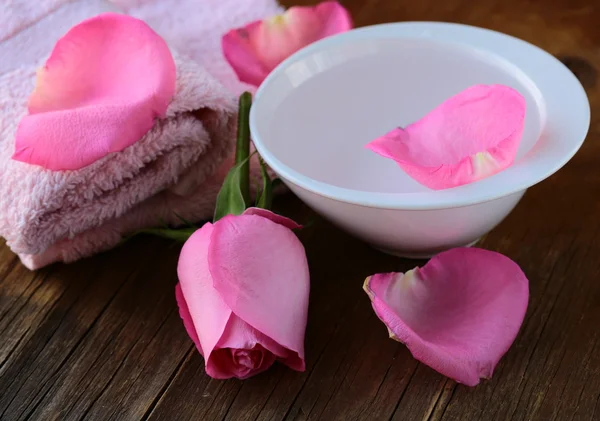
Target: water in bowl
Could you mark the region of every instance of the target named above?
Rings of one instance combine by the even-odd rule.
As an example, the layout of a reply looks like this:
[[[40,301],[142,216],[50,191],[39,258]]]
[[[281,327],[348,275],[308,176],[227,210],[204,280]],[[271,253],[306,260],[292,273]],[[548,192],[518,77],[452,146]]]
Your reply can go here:
[[[474,84],[504,84],[517,89],[527,100],[527,114],[524,135],[517,158],[523,156],[534,144],[540,133],[541,119],[536,107],[536,90],[532,82],[517,68],[500,58],[467,46],[423,39],[366,40],[347,46],[339,46],[318,52],[291,65],[272,85],[272,89],[286,90],[280,103],[273,106],[271,118],[261,120],[269,126],[263,139],[266,146],[282,163],[311,178],[340,187],[362,191],[396,193],[429,191],[410,178],[392,161],[364,148],[366,143],[398,126],[404,126],[420,118],[447,98]]]

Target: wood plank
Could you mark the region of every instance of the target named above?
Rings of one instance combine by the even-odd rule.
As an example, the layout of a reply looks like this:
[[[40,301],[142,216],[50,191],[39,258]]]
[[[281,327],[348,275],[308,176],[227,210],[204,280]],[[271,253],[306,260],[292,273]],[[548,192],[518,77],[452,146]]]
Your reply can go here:
[[[49,272],[45,271],[37,273],[31,273],[20,265],[14,266],[4,279],[4,287],[0,296],[1,303],[0,310],[0,334],[2,338],[0,345],[0,376],[4,371],[11,355],[18,349],[20,344],[34,333],[32,326],[36,326],[50,306],[42,304],[37,306],[32,312],[25,308],[32,298],[34,302],[40,298],[48,295],[52,288],[43,282]]]
[[[137,420],[142,417],[189,347],[181,328],[172,293],[175,276],[170,268],[176,262],[177,250],[164,251],[164,242],[157,248],[159,242],[153,241],[152,248],[140,253],[136,270],[125,278],[125,283],[119,286],[108,300],[104,300],[104,307],[77,346],[51,381],[51,385],[30,411],[30,415],[35,419],[109,419],[130,416]],[[165,265],[149,266],[142,262],[159,257]],[[98,284],[110,283],[111,272],[107,272]]]
[[[18,335],[24,329],[30,335],[19,341],[18,347],[12,354],[0,376],[0,390],[4,391],[0,397],[0,418],[17,419],[33,410],[41,398],[47,393],[57,376],[67,374],[63,368],[64,364],[98,320],[99,315],[103,313],[107,305],[132,272],[136,270],[152,248],[157,249],[157,241],[150,244],[142,244],[138,242],[136,251],[126,252],[122,249],[74,264],[61,266],[52,277],[48,277],[30,298],[10,324]],[[3,338],[12,338],[11,332],[4,333]]]

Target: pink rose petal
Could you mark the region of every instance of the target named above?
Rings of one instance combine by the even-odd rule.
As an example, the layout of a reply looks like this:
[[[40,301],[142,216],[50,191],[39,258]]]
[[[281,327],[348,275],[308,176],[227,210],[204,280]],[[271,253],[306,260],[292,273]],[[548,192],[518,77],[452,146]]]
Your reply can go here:
[[[282,347],[271,339],[249,325],[233,313],[217,345],[217,349],[214,353],[214,373],[226,374],[219,378],[228,378],[235,377],[241,379],[249,378],[266,370],[271,367],[277,357],[285,361],[289,356],[289,351]]]
[[[480,378],[490,378],[496,365],[512,344],[524,319],[529,297],[528,280],[517,264],[499,253],[475,248],[456,248],[437,255],[421,268],[417,268],[404,274],[400,273],[377,274],[366,279],[364,288],[371,299],[374,310],[387,327],[392,338],[406,344],[415,358],[444,375],[470,386],[478,385]]]
[[[222,37],[222,48],[225,57],[241,81],[258,87],[269,73],[281,62],[295,52],[308,45],[325,37],[350,30],[353,26],[350,14],[336,1],[327,1],[312,7],[302,6],[291,7],[282,15],[275,16],[263,21],[255,21],[242,28],[233,29]]]
[[[524,97],[514,89],[501,85],[475,85],[444,102],[420,120],[404,128],[398,128],[369,143],[367,147],[384,157],[392,159],[410,176],[423,185],[436,190],[460,186],[492,175],[510,166],[514,161],[523,132],[526,103]]]
[[[265,218],[271,220],[271,221],[290,229],[298,229],[303,227],[294,221],[288,218],[274,213],[268,210],[261,208],[257,208],[254,207],[246,209],[243,213],[245,215],[257,215]]]
[[[176,300],[179,310],[179,314],[182,320],[187,333],[190,337],[201,355],[204,355],[200,341],[194,325],[193,319],[179,283],[175,286],[175,296]]]
[[[213,351],[224,332],[232,313],[219,294],[213,287],[213,281],[208,268],[207,257],[214,228],[211,223],[206,223],[189,238],[182,248],[177,269],[179,281],[178,288],[181,294],[176,294],[181,316],[189,335],[195,343],[198,349],[205,356],[207,373],[216,378],[225,378],[226,373],[221,373],[213,369],[214,365],[211,360],[213,356]]]
[[[155,119],[163,117],[175,92],[175,64],[169,49],[164,40],[142,21],[125,15],[105,13],[84,21],[71,29],[58,41],[45,65],[38,73],[37,85],[29,100],[28,115],[23,118],[17,132],[13,159],[55,170],[75,170],[88,165],[112,152],[120,151],[141,139],[153,126]]]
[[[211,367],[207,366],[207,374],[216,379],[229,379],[234,377],[243,380],[264,372],[272,366],[276,358],[261,345],[258,343],[249,349],[225,348],[216,349],[213,355]]]
[[[220,294],[224,301],[235,314],[254,328],[281,346],[293,351],[283,362],[292,368],[298,370],[304,370],[304,338],[307,315],[309,288],[309,271],[303,246],[291,230],[262,216],[247,214],[238,216],[227,216],[215,224],[209,251],[208,259],[214,287]]]

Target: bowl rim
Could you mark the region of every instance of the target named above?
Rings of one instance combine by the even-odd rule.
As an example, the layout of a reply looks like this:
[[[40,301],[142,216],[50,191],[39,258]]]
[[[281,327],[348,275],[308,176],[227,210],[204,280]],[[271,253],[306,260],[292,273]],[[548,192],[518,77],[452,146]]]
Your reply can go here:
[[[522,191],[549,177],[565,165],[581,147],[587,135],[590,124],[590,105],[585,90],[573,73],[555,57],[535,45],[510,35],[484,28],[456,23],[420,21],[408,21],[361,27],[320,40],[296,52],[279,64],[267,77],[256,91],[250,113],[250,127],[252,139],[256,149],[264,160],[287,185],[291,184],[318,195],[338,201],[362,206],[392,209],[425,210],[461,207],[490,201]],[[287,166],[274,156],[263,143],[257,125],[257,114],[273,80],[281,75],[292,64],[322,50],[358,41],[389,38],[403,39],[410,38],[436,40],[458,43],[494,54],[508,61],[531,80],[542,97],[546,114],[542,119],[543,125],[540,137],[544,136],[543,148],[537,141],[523,157],[501,172],[476,182],[448,189],[408,193],[371,192],[340,187],[311,178]]]

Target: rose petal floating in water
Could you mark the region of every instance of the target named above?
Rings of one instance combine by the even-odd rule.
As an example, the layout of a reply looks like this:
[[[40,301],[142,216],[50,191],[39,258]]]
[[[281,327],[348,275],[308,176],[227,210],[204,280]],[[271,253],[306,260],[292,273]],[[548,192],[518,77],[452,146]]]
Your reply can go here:
[[[367,147],[380,155],[394,160],[410,176],[423,185],[436,190],[460,186],[492,175],[510,166],[514,161],[523,132],[526,103],[524,97],[514,89],[501,85],[475,85],[444,102],[420,120],[404,128],[397,128],[369,143]]]

